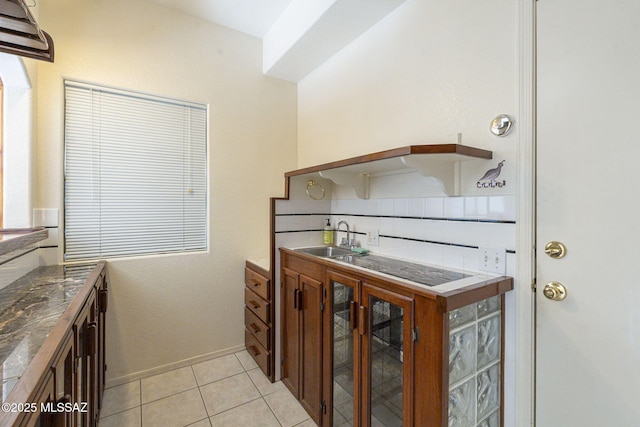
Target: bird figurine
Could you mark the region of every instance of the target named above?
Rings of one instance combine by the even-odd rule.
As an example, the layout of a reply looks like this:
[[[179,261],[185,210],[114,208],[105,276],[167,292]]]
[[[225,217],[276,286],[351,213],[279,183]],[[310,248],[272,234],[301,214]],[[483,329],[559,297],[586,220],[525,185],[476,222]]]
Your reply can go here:
[[[500,162],[496,168],[488,170],[484,175],[478,182],[486,181],[490,181],[490,184],[495,185],[495,179],[500,175],[502,167],[505,162],[505,160],[504,160]]]

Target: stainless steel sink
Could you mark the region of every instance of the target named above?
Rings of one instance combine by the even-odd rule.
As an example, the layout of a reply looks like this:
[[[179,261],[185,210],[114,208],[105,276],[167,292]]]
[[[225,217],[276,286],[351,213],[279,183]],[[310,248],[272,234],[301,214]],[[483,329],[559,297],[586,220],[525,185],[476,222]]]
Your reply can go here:
[[[350,250],[345,248],[334,246],[318,246],[316,247],[312,247],[296,249],[296,251],[316,256],[323,257],[329,257],[327,258],[337,257],[345,255],[353,255],[353,252]]]

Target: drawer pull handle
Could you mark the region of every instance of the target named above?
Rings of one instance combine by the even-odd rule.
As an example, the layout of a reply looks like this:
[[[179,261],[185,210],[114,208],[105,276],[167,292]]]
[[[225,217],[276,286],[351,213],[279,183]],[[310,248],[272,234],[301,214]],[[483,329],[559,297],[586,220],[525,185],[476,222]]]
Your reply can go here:
[[[250,326],[253,330],[255,334],[256,333],[260,332],[261,329],[254,323],[251,323]]]
[[[253,286],[255,287],[259,287],[260,285],[260,283],[258,282],[254,282]]]
[[[260,306],[261,305],[256,302],[257,301],[251,300],[250,303],[253,307],[255,309],[259,308]]]
[[[249,348],[253,350],[254,356],[259,356],[261,354],[257,347],[253,345],[249,347]]]

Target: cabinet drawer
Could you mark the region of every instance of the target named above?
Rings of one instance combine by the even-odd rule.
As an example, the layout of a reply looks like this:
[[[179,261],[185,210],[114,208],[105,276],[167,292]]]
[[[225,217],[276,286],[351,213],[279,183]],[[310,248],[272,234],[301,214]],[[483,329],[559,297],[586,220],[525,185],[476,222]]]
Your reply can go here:
[[[270,297],[269,284],[270,280],[267,278],[248,268],[245,268],[245,282],[246,286],[254,292],[259,295],[266,300],[269,300],[271,296]]]
[[[245,305],[260,319],[264,322],[268,324],[270,323],[269,308],[269,303],[264,300],[259,296],[253,292],[249,288],[245,288]]]
[[[245,329],[245,345],[246,349],[256,362],[261,369],[265,373],[266,377],[271,375],[270,369],[271,363],[270,364],[271,355],[256,339],[249,330]]]
[[[253,336],[262,344],[262,346],[268,350],[270,349],[270,328],[247,308],[245,306],[245,325],[246,329],[250,331]]]

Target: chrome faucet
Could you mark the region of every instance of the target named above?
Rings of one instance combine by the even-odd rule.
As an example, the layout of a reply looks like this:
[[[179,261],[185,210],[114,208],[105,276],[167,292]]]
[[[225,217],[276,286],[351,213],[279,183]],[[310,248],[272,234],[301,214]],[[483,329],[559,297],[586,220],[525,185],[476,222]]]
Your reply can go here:
[[[350,236],[350,231],[348,223],[346,221],[342,220],[343,221],[339,221],[336,227],[336,232],[338,232],[342,223],[346,225],[346,231],[347,233],[346,242],[344,237],[341,241],[340,246],[345,246],[349,247],[351,243],[349,238]]]

